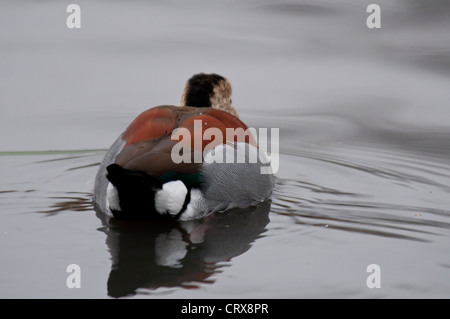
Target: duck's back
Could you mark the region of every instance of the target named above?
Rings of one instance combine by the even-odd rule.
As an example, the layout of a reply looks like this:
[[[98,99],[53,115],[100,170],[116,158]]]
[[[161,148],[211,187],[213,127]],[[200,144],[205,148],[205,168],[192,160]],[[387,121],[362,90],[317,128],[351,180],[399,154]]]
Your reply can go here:
[[[227,112],[211,108],[180,107],[164,105],[152,108],[140,114],[128,127],[122,135],[125,144],[117,156],[115,162],[126,169],[143,171],[152,176],[158,177],[168,172],[189,173],[198,173],[203,160],[203,153],[218,145],[240,141],[256,145],[252,135],[246,135],[247,126],[240,120]],[[236,134],[227,134],[227,132],[236,132]]]

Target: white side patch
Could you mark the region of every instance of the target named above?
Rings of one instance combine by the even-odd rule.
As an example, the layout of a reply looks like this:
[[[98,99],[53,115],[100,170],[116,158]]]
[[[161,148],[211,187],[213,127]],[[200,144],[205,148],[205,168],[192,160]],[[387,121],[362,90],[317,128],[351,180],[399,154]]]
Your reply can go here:
[[[180,217],[180,220],[184,221],[197,219],[206,216],[208,212],[207,206],[204,199],[202,192],[200,190],[192,188],[191,191],[191,199],[189,204],[188,204],[186,209]]]
[[[173,181],[164,184],[162,189],[155,194],[155,208],[161,215],[167,212],[172,215],[179,213],[182,208],[188,191],[186,187],[183,182],[179,181]]]
[[[108,207],[113,210],[117,211],[121,211],[121,210],[117,188],[110,183],[108,183],[107,190],[107,207]]]

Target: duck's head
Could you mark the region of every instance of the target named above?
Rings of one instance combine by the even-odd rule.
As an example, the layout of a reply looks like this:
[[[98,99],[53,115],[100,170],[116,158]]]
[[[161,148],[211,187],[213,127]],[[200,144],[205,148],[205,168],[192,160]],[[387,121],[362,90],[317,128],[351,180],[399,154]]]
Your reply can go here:
[[[199,73],[194,75],[186,82],[180,104],[182,106],[207,107],[211,107],[225,111],[237,117],[238,117],[238,113],[231,104],[231,100],[232,88],[231,84],[227,79],[220,75],[212,73],[212,74]]]

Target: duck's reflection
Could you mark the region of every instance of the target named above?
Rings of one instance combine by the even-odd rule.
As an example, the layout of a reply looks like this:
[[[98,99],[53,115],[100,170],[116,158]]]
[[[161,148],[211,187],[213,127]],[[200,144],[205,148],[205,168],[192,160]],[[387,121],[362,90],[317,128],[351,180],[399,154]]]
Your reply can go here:
[[[176,287],[193,288],[202,283],[210,283],[215,281],[211,278],[221,267],[221,262],[226,261],[247,251],[253,242],[265,232],[269,219],[270,202],[245,210],[234,210],[223,213],[217,213],[201,220],[185,222],[159,223],[126,222],[115,219],[105,220],[102,213],[97,214],[106,225],[102,229],[107,235],[106,242],[112,257],[112,265],[107,284],[108,295],[114,297],[121,297],[135,294],[138,288],[155,289],[162,287]]]

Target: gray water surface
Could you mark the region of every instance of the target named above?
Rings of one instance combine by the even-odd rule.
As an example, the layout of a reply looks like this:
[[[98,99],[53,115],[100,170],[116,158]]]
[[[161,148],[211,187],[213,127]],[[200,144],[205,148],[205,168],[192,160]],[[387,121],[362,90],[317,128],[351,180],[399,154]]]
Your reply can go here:
[[[366,7],[373,1],[285,1],[98,1],[77,1],[81,8],[82,29],[71,30],[66,27],[66,4],[59,1],[13,1],[0,3],[0,214],[0,298],[450,298],[450,32],[450,1],[381,0],[381,29],[366,28]],[[216,72],[229,78],[234,87],[233,102],[245,123],[254,128],[280,128],[279,165],[272,202],[244,211],[236,210],[204,220],[179,224],[139,224],[106,219],[92,208],[92,188],[98,165],[111,143],[140,112],[158,104],[178,104],[185,80],[196,72]],[[366,283],[368,264],[380,265],[381,288],[369,288]],[[81,271],[81,288],[67,288],[69,264],[79,264]]]

